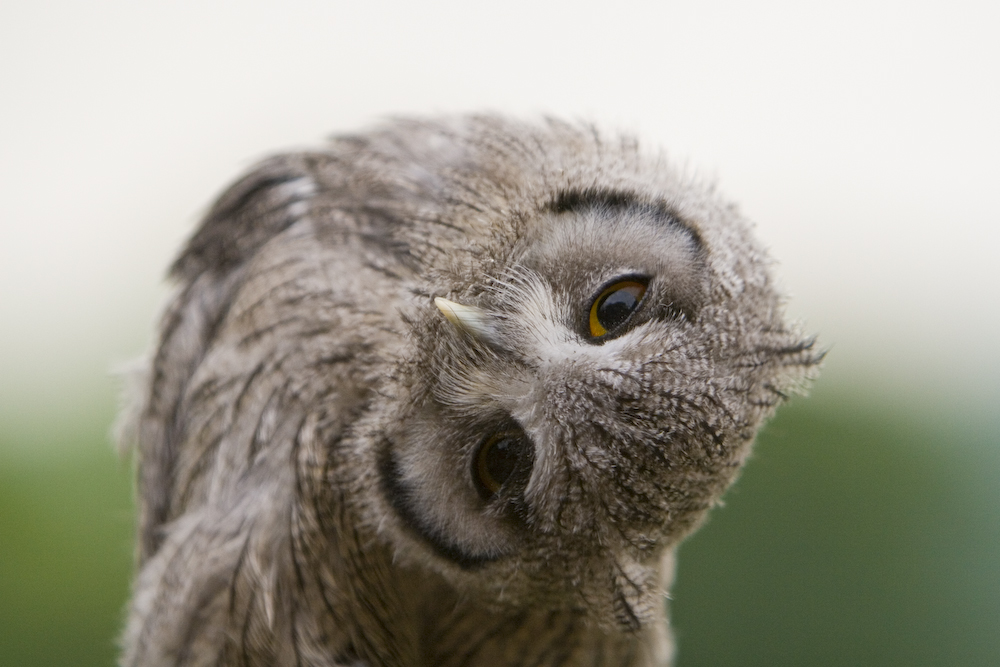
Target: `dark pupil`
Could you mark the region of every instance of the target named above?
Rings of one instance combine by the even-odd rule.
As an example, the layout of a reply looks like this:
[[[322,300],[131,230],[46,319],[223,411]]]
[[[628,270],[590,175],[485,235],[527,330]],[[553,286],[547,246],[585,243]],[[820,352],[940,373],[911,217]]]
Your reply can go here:
[[[495,441],[487,450],[485,454],[484,466],[486,472],[498,486],[503,484],[512,473],[517,463],[520,452],[520,442],[517,438],[507,436]]]
[[[629,286],[615,291],[608,295],[598,306],[596,314],[598,321],[608,332],[626,320],[636,308],[640,299],[640,286]]]

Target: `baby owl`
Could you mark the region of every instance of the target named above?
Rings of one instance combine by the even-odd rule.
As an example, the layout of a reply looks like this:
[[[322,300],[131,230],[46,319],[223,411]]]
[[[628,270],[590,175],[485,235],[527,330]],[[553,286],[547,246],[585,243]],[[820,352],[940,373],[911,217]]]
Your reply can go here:
[[[626,138],[555,120],[521,123],[490,115],[393,122],[364,134],[338,136],[325,149],[272,157],[222,194],[171,269],[178,288],[162,320],[158,342],[124,433],[137,452],[139,509],[138,570],[123,647],[122,665],[306,665],[310,666],[517,665],[669,665],[673,654],[665,602],[677,544],[696,527],[738,473],[758,428],[784,398],[810,377],[821,356],[808,338],[786,323],[765,254],[735,207]]]

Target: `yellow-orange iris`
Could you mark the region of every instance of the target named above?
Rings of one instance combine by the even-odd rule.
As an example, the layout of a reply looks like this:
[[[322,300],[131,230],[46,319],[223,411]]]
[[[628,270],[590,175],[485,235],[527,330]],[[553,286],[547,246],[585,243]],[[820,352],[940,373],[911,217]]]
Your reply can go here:
[[[590,334],[596,338],[606,335],[608,331],[625,321],[638,306],[646,290],[645,284],[632,280],[624,280],[608,286],[592,304],[589,317],[589,326]]]
[[[478,452],[476,463],[476,471],[480,482],[490,494],[496,494],[513,471],[521,451],[519,434],[515,432],[503,431],[492,435],[484,444]]]

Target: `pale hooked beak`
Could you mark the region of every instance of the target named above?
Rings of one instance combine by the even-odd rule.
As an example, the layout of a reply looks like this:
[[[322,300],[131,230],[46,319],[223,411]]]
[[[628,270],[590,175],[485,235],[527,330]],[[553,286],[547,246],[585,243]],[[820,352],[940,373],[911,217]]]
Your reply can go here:
[[[435,305],[451,323],[478,339],[489,341],[493,338],[494,326],[492,317],[481,309],[460,304],[437,296],[434,300]]]

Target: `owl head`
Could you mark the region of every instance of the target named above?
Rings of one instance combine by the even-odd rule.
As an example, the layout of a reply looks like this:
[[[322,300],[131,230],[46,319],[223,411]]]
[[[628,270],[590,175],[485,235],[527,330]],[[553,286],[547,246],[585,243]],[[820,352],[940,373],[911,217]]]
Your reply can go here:
[[[422,260],[400,312],[407,332],[393,349],[391,369],[381,381],[378,402],[362,422],[365,468],[378,471],[357,484],[377,485],[378,493],[362,493],[367,524],[392,544],[399,559],[432,568],[460,589],[502,606],[530,605],[572,608],[601,626],[636,631],[663,613],[664,563],[678,542],[697,525],[738,473],[760,424],[820,361],[811,340],[786,324],[764,252],[751,237],[749,224],[711,189],[677,174],[627,141],[608,143],[572,126],[510,127],[493,118],[445,126],[415,126],[386,153],[409,155],[392,184],[406,194],[407,216],[428,221],[420,233],[394,237]]]

